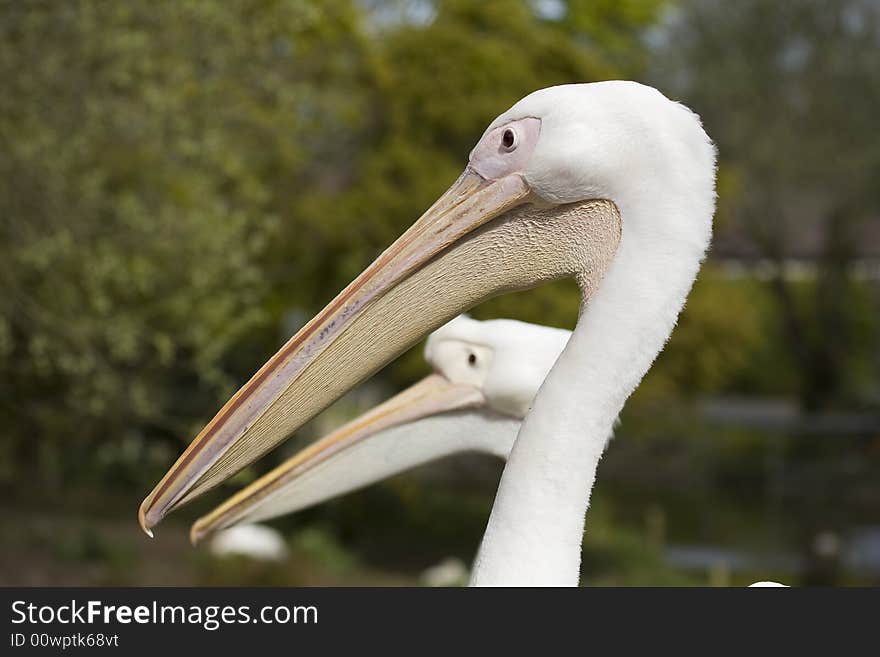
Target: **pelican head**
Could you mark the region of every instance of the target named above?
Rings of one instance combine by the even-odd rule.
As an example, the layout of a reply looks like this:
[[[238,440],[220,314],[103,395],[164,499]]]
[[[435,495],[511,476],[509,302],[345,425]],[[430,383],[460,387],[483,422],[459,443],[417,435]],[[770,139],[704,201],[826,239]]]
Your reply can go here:
[[[480,321],[461,315],[428,336],[424,355],[434,373],[358,418],[313,443],[235,495],[195,523],[190,534],[193,543],[218,530],[241,523],[251,523],[291,513],[360,488],[413,467],[455,453],[472,451],[488,453],[506,459],[519,429],[537,391],[571,335],[569,331],[505,319]]]
[[[627,81],[556,86],[530,94],[492,122],[472,151],[466,168],[449,189],[394,243],[302,329],[238,391],[199,434],[140,506],[139,521],[146,532],[176,507],[207,491],[268,451],[336,399],[450,319],[490,297],[562,277],[576,277],[586,300],[592,296],[615,257],[630,243],[642,248],[629,250],[649,260],[669,257],[674,245],[693,249],[701,258],[710,234],[714,191],[714,151],[696,116],[651,88]],[[702,205],[691,213],[678,212],[684,200]],[[689,225],[693,217],[707,217],[700,226]]]
[[[538,389],[569,339],[570,331],[508,319],[480,321],[461,315],[433,332],[427,340],[424,352],[425,359],[436,373],[448,381],[473,388],[480,395],[483,406],[497,413],[520,419],[525,417]]]

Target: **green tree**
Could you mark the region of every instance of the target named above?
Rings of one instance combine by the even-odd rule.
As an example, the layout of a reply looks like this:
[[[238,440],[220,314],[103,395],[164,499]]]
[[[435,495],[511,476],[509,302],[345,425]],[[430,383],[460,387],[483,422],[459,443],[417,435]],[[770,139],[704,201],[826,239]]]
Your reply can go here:
[[[81,0],[67,3],[2,3],[0,22],[0,74],[5,82],[0,107],[0,411],[4,421],[3,447],[78,471],[82,464],[128,456],[129,462],[143,461],[145,446],[186,440],[239,382],[252,371],[252,351],[265,356],[258,330],[266,331],[264,253],[282,218],[283,199],[343,157],[349,132],[360,122],[362,58],[356,11],[347,3],[334,3],[332,10],[304,2],[241,0],[235,2],[117,3]],[[101,452],[80,449],[101,444]]]

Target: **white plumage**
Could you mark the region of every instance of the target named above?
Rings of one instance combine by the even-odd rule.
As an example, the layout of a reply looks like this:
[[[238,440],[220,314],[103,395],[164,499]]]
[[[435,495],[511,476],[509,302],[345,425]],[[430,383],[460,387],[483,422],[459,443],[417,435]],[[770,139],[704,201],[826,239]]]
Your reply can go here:
[[[550,203],[567,203],[594,198],[611,199],[621,213],[621,237],[609,269],[582,311],[573,335],[534,401],[534,409],[525,419],[506,466],[471,581],[478,585],[577,585],[579,578],[580,550],[586,512],[598,463],[615,417],[652,363],[671,332],[709,244],[714,203],[715,150],[695,114],[654,90],[634,83],[610,82],[549,88],[529,95],[495,120],[483,138],[493,138],[493,131],[530,115],[541,119],[541,134],[530,160],[521,173],[532,191]],[[578,274],[584,288],[590,272]]]
[[[777,582],[769,581],[760,581],[749,585],[749,588],[777,588],[779,587],[784,588],[788,588],[788,586]]]
[[[286,542],[280,532],[264,525],[250,524],[242,524],[217,533],[210,542],[209,551],[211,555],[217,557],[242,556],[259,561],[282,561],[287,557],[288,553]]]

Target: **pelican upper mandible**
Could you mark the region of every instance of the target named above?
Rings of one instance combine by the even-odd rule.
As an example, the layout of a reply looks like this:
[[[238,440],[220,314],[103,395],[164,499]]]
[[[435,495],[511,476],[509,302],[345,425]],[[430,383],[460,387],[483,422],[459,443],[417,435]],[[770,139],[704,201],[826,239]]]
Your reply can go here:
[[[489,453],[506,460],[519,429],[537,391],[568,340],[570,331],[506,319],[480,321],[461,315],[428,336],[424,355],[434,372],[426,378],[317,441],[309,445],[199,519],[192,527],[191,538],[194,544],[207,535],[230,526],[261,521],[298,511],[450,454],[471,451]]]
[[[574,585],[578,582],[584,518],[598,462],[615,418],[668,339],[709,245],[715,198],[715,151],[696,114],[653,89],[631,81],[556,86],[529,94],[493,121],[472,151],[465,171],[425,214],[267,362],[200,433],[141,505],[138,518],[146,531],[172,509],[206,491],[272,448],[322,409],[437,327],[491,296],[562,277],[575,277],[583,297],[578,325],[541,388],[519,432],[503,475],[471,581],[479,585]]]

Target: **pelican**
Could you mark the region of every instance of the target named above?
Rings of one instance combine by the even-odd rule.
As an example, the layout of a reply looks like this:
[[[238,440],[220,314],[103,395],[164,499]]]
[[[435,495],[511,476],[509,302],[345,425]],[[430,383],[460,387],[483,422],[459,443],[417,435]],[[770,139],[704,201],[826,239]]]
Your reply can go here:
[[[670,336],[709,245],[715,204],[715,149],[695,113],[653,89],[631,81],[556,86],[531,93],[495,119],[477,143],[461,176],[408,230],[281,348],[218,412],[141,504],[138,521],[147,533],[169,512],[215,486],[277,445],[311,417],[443,323],[490,297],[563,277],[574,277],[583,292],[579,320],[567,344],[542,385],[520,429],[506,465],[472,574],[472,585],[577,585],[585,514],[600,457],[614,420]]]
[[[423,355],[434,373],[344,426],[308,446],[198,520],[191,529],[191,540],[195,544],[207,535],[233,525],[262,521],[291,513],[363,487],[413,467],[455,453],[470,451],[487,453],[506,460],[519,429],[537,391],[568,340],[570,331],[505,319],[479,321],[461,315],[428,336]]]

